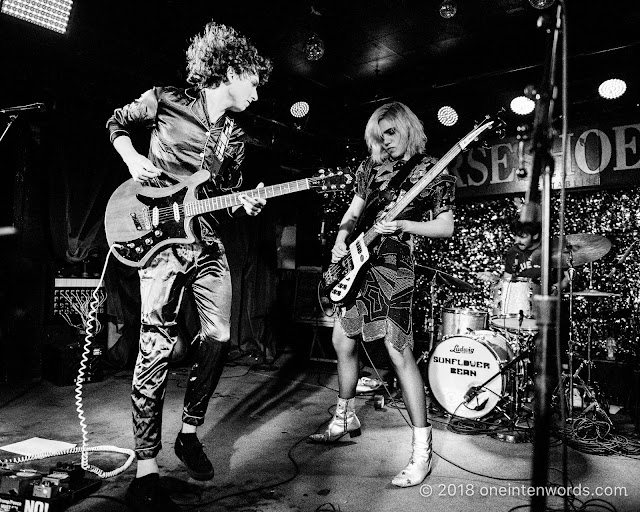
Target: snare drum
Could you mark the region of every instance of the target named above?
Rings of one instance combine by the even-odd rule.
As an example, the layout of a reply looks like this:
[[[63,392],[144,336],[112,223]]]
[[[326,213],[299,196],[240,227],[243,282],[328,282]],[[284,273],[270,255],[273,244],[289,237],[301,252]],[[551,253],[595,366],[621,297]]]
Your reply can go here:
[[[492,331],[479,330],[474,333],[448,337],[434,347],[429,357],[428,366],[428,381],[433,396],[441,407],[453,415],[472,419],[484,417],[494,409],[504,394],[511,381],[510,372],[501,375],[499,372],[503,365],[512,360],[514,356],[506,337]],[[494,377],[469,400],[465,397],[472,388],[484,384],[490,377]]]
[[[460,334],[467,334],[474,331],[487,328],[488,316],[487,312],[478,310],[471,308],[443,308],[441,315],[441,332],[442,338],[453,335]]]
[[[514,278],[510,280],[501,279],[496,285],[494,289],[493,302],[493,308],[491,320],[491,326],[511,332],[523,331],[534,332],[538,331],[534,313],[532,296],[539,291],[539,286],[534,284],[531,279],[523,278]],[[522,310],[522,323],[520,326],[521,315],[519,314]]]

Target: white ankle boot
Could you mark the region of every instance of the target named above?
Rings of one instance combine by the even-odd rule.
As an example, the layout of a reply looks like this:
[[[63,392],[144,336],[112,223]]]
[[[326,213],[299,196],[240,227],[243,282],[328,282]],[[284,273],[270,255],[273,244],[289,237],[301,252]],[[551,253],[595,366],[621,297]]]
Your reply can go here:
[[[432,426],[426,427],[413,427],[412,456],[407,466],[393,478],[392,484],[399,487],[408,487],[420,484],[431,471],[432,453]]]
[[[337,406],[333,417],[324,432],[310,435],[309,439],[314,442],[323,443],[328,443],[337,441],[346,434],[349,433],[351,437],[358,437],[361,433],[361,424],[355,413],[354,407],[355,403],[355,398],[345,399],[338,397]]]

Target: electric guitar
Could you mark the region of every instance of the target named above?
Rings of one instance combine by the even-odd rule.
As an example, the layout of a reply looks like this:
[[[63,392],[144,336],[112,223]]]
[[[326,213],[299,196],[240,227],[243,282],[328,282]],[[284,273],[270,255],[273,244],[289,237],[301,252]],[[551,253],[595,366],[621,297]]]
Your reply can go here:
[[[354,285],[361,281],[370,258],[370,246],[375,242],[379,235],[371,225],[368,230],[360,233],[348,246],[349,253],[339,261],[330,265],[323,275],[321,290],[334,304],[341,306],[350,301],[360,288]],[[402,194],[375,218],[373,224],[383,220],[392,221],[397,218],[410,203],[428,186],[433,186],[446,178],[454,179],[448,176],[440,176],[450,162],[471,143],[478,140],[480,135],[492,129],[496,129],[503,126],[504,122],[497,117],[486,116],[483,121],[457,143],[410,188],[406,193]],[[356,228],[354,235],[358,233]]]
[[[107,240],[116,258],[128,266],[137,267],[144,267],[153,256],[163,248],[172,244],[187,244],[195,242],[191,223],[196,216],[243,204],[239,196],[270,198],[316,188],[323,193],[342,191],[354,181],[350,168],[336,168],[336,170],[321,169],[314,176],[286,183],[203,199],[198,199],[196,195],[197,187],[209,179],[210,173],[206,170],[199,171],[180,183],[166,187],[150,187],[130,179],[118,187],[108,201],[105,216],[105,229]]]

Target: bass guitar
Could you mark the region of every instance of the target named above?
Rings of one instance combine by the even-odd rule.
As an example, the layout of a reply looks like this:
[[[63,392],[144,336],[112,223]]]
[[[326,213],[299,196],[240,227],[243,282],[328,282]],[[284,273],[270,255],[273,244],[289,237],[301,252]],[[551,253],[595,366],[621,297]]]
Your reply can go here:
[[[105,216],[105,229],[107,240],[116,258],[126,265],[134,267],[144,267],[153,256],[163,248],[172,244],[189,244],[195,241],[192,229],[192,222],[196,216],[227,208],[241,205],[240,195],[254,198],[258,197],[266,199],[312,189],[325,193],[343,190],[354,181],[350,168],[336,168],[335,170],[321,169],[312,177],[276,185],[198,200],[196,195],[198,187],[209,179],[210,173],[206,170],[199,171],[180,183],[166,187],[150,187],[130,179],[118,187],[108,201]]]
[[[367,230],[360,233],[348,246],[349,253],[339,261],[330,265],[328,269],[323,273],[321,288],[322,293],[328,297],[332,303],[341,306],[350,301],[357,292],[359,286],[353,286],[359,283],[367,267],[367,263],[370,258],[370,247],[377,239],[379,235],[372,226]],[[447,176],[440,176],[450,162],[473,142],[479,140],[480,135],[492,129],[496,129],[505,123],[497,117],[486,116],[483,121],[457,143],[406,192],[389,205],[374,223],[382,220],[389,221],[394,221],[416,197],[426,188],[434,185]]]

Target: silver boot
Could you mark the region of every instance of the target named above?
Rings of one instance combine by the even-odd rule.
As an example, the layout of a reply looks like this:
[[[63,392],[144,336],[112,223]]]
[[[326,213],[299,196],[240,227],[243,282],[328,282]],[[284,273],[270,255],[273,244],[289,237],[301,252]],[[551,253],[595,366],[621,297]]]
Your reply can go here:
[[[431,471],[432,455],[432,426],[426,427],[413,427],[412,455],[410,460],[406,467],[392,479],[392,484],[399,487],[408,487],[417,485],[421,483]]]
[[[342,437],[348,433],[352,437],[358,437],[361,433],[361,424],[355,413],[354,404],[355,406],[355,398],[345,399],[338,397],[336,409],[333,417],[324,432],[310,435],[309,439],[314,442],[321,443],[329,443],[337,441]]]

